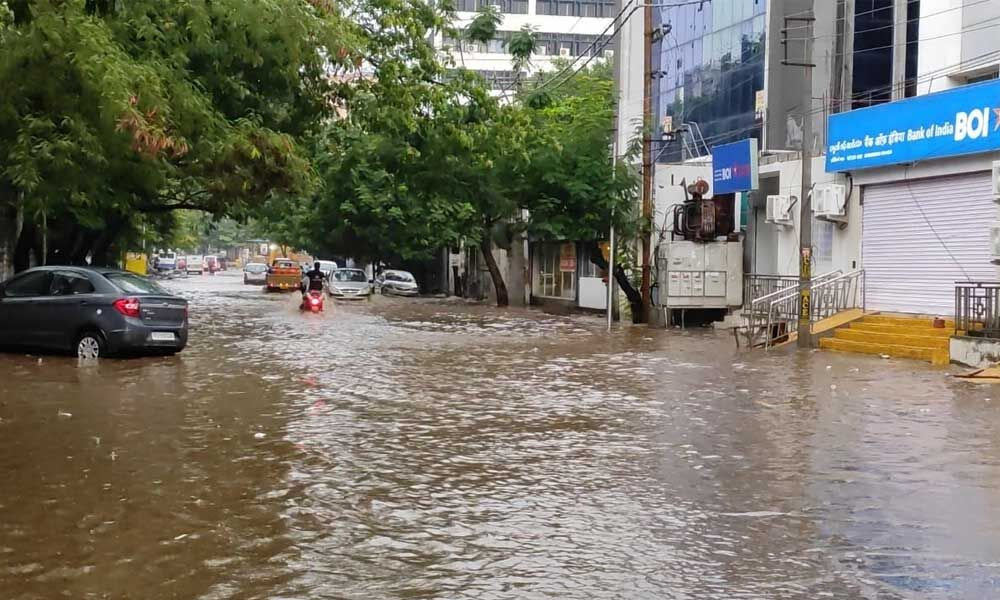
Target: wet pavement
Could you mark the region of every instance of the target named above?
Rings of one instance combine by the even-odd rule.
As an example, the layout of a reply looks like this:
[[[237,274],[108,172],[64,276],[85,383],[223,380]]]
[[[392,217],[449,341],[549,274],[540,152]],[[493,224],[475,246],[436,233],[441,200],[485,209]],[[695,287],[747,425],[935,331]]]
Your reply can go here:
[[[599,318],[498,310],[451,301],[375,298],[371,303],[339,304],[325,315],[299,315],[290,296],[268,296],[230,276],[192,278],[167,284],[193,302],[190,348],[176,357],[81,364],[69,357],[0,355],[0,598],[66,598],[719,598],[984,598],[1000,596],[1000,388],[968,383],[922,363],[823,353],[744,353],[736,350],[731,336],[704,330],[682,332],[629,328],[607,335]]]

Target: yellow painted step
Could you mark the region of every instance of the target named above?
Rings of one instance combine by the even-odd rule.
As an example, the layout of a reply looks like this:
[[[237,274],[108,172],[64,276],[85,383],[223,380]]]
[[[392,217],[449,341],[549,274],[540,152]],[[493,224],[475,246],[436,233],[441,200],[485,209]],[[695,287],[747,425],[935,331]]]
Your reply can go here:
[[[905,358],[929,361],[935,364],[948,364],[950,359],[948,351],[935,349],[861,342],[843,339],[831,338],[820,339],[820,347],[824,349],[846,352],[860,353],[876,355],[887,355],[894,358]]]
[[[859,321],[850,324],[850,328],[855,330],[890,334],[931,336],[947,338],[954,334],[954,328],[943,328],[904,326]]]
[[[932,327],[934,318],[929,316],[910,317],[882,315],[878,315],[869,315],[864,317],[862,321],[866,323],[877,323],[897,326]],[[954,329],[954,320],[950,319],[944,319],[944,329]]]
[[[948,337],[928,335],[918,335],[908,332],[904,334],[900,333],[887,333],[843,328],[835,331],[834,336],[839,339],[892,346],[902,346],[937,349],[948,351],[950,342]]]

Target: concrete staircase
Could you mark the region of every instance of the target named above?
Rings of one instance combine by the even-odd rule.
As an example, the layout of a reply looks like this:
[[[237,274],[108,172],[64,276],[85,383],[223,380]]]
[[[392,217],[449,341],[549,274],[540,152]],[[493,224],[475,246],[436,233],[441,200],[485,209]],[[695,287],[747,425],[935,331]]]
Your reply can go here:
[[[868,315],[846,327],[836,329],[832,336],[820,340],[820,347],[829,350],[890,356],[896,358],[905,358],[928,361],[936,365],[945,365],[949,363],[949,339],[954,330],[954,321],[946,320],[943,328],[933,328],[933,318],[878,315]]]

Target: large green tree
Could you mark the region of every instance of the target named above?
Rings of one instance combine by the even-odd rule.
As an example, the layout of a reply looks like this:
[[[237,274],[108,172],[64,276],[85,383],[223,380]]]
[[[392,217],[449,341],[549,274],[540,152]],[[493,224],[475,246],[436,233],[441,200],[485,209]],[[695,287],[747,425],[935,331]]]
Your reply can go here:
[[[526,180],[520,184],[527,193],[522,205],[529,210],[528,231],[536,239],[557,241],[566,240],[582,242],[589,246],[588,255],[599,268],[608,269],[608,264],[598,246],[599,241],[608,239],[610,225],[614,223],[620,241],[634,241],[639,225],[636,213],[637,179],[622,156],[615,164],[610,155],[615,118],[614,87],[609,65],[603,62],[564,78],[537,77],[521,95],[532,117],[534,135]],[[641,297],[631,277],[632,266],[625,251],[619,254],[614,276],[632,305],[634,317],[642,317]],[[625,155],[636,153],[637,149],[626,149]]]
[[[101,262],[145,223],[167,228],[172,218],[161,216],[177,209],[193,209],[241,217],[272,197],[307,193],[313,183],[312,170],[299,142],[329,111],[334,98],[330,75],[356,59],[355,30],[329,2],[316,0],[8,0],[0,3],[0,208],[16,225],[16,267],[26,267],[31,253],[41,260],[78,263],[88,256]]]

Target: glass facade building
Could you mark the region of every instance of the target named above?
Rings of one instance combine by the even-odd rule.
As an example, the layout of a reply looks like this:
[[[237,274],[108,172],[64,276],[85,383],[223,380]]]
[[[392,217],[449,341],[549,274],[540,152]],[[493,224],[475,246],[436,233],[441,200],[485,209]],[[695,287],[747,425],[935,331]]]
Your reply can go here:
[[[709,147],[749,137],[760,138],[762,121],[756,110],[757,93],[764,89],[764,70],[766,15],[766,0],[715,0],[708,2],[658,8],[654,23],[663,36],[654,42],[652,96],[658,125],[654,139],[658,139],[665,116],[669,118],[670,125],[675,131],[687,123],[697,123]],[[676,162],[692,156],[691,143],[688,151],[678,136],[672,141],[656,141],[653,145],[656,162]]]

